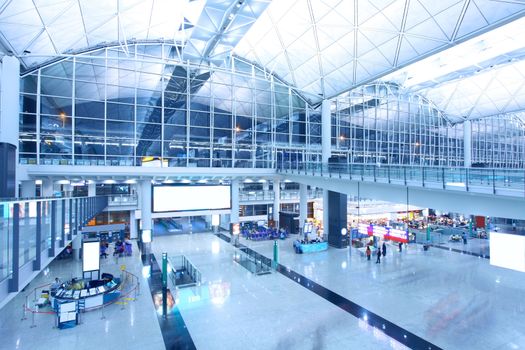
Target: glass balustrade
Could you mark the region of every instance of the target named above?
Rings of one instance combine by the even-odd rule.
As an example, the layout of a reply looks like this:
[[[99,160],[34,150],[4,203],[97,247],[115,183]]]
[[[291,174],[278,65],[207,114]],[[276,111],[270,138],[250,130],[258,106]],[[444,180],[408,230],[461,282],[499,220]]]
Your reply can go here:
[[[461,167],[435,167],[364,164],[327,164],[313,163],[303,164],[282,162],[276,171],[283,173],[303,175],[323,176],[358,181],[365,181],[400,184],[411,186],[415,186],[482,193],[510,196],[525,196],[525,171],[516,169],[465,168]]]

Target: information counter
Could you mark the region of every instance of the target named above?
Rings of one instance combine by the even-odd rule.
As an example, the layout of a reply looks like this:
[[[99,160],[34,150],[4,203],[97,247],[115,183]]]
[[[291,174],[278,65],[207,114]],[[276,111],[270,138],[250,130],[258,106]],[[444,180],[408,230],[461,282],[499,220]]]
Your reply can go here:
[[[299,254],[305,253],[309,253],[323,251],[328,249],[328,242],[305,243],[300,243],[302,242],[298,240],[295,240],[293,244],[295,252]]]
[[[115,278],[109,274],[103,274],[103,279],[99,280],[92,280],[74,279],[54,290],[51,290],[51,302],[53,306],[56,302],[75,301],[79,301],[79,309],[87,309],[101,306],[114,300],[120,296],[120,290],[117,290],[121,283],[120,278]]]

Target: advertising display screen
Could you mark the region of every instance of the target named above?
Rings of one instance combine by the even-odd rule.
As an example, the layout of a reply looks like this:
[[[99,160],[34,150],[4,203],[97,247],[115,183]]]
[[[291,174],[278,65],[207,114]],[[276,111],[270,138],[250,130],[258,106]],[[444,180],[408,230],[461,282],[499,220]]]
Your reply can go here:
[[[407,231],[395,229],[388,227],[364,224],[359,224],[358,229],[360,234],[367,234],[370,236],[375,236],[381,239],[385,239],[403,243],[408,243],[408,235]]]
[[[206,210],[231,209],[231,193],[230,186],[222,185],[171,185],[167,186],[153,186],[153,212],[164,212],[187,211]]]
[[[100,269],[100,244],[98,240],[96,241],[83,241],[82,247],[83,267],[83,272],[95,271]]]
[[[525,236],[506,234],[494,232],[490,232],[490,264],[496,266],[523,272],[525,272]]]

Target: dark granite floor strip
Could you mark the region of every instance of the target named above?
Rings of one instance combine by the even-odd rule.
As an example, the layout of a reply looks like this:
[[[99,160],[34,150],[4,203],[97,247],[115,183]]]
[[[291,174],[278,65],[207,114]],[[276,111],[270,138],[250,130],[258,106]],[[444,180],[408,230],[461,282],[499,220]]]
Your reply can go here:
[[[390,337],[410,348],[415,349],[422,349],[435,350],[441,348],[391,322],[359,305],[330,290],[281,264],[278,264],[277,271],[288,278],[306,288],[345,311],[356,317],[365,321],[370,325],[380,330]],[[230,238],[220,233],[218,237],[230,243]],[[250,248],[240,244],[243,248],[251,250]]]
[[[165,345],[167,350],[191,350],[196,348],[191,337],[180,312],[174,304],[171,309],[169,308],[165,317],[157,313],[158,319]],[[143,255],[142,260],[144,266],[150,266],[151,270],[148,282],[150,288],[153,301],[156,307],[162,308],[163,293],[162,288],[162,272],[153,254]],[[166,296],[168,301],[175,300],[168,289]]]

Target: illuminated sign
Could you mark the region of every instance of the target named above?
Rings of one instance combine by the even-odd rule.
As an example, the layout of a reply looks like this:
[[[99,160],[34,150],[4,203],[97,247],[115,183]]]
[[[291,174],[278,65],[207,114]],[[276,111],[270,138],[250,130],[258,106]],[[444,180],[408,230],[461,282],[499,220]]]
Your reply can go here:
[[[362,234],[366,234],[370,236],[375,236],[381,239],[385,239],[404,243],[408,243],[408,235],[407,231],[402,230],[394,229],[390,227],[379,226],[363,224],[359,224],[358,231]]]
[[[369,233],[369,229],[370,225],[364,224],[359,224],[358,227],[358,232],[361,234],[366,235],[370,235]]]
[[[100,266],[100,244],[98,240],[94,241],[83,241],[82,244],[83,269],[83,272],[94,271],[99,270]]]

